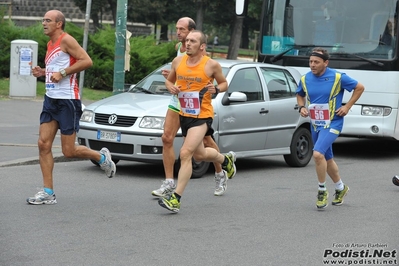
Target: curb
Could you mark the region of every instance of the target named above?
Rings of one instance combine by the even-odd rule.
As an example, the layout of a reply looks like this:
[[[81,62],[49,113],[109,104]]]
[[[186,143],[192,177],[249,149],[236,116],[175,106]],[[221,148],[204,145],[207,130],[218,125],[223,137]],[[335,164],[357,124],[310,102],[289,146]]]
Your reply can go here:
[[[39,164],[39,157],[37,156],[33,157],[30,157],[13,160],[4,162],[0,162],[0,167],[7,167],[25,165],[34,165]],[[84,159],[69,159],[65,157],[64,157],[62,153],[58,154],[53,155],[54,161],[54,163],[64,162],[75,161],[86,160]]]
[[[34,165],[39,164],[39,156],[34,156],[32,157],[27,157],[8,161],[0,162],[0,168],[3,167],[7,167],[25,165]],[[85,160],[87,159],[75,158],[66,158],[63,154],[62,152],[57,152],[53,154],[54,163],[64,162],[79,161]],[[0,143],[0,146],[6,146],[27,147],[37,147],[37,144],[24,144],[4,143]],[[55,145],[51,148],[56,149],[61,149],[61,146],[57,145]]]

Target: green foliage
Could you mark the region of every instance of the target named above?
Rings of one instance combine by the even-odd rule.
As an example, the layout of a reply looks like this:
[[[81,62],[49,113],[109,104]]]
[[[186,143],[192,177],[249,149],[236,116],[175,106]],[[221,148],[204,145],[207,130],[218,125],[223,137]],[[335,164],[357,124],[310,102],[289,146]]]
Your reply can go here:
[[[115,29],[107,26],[93,34],[89,35],[87,51],[93,62],[93,66],[85,71],[85,86],[90,88],[102,90],[113,90],[114,57],[115,51]],[[175,43],[171,42],[156,45],[154,36],[147,37],[134,37],[130,39],[130,53],[131,57],[130,64],[130,72],[125,72],[125,83],[135,84],[156,68],[165,63],[169,62],[174,58],[176,53],[174,49]],[[28,39],[38,42],[38,65],[44,68],[44,62],[48,38],[43,32],[42,26],[40,22],[29,27],[20,27],[16,26],[9,20],[0,21],[0,46],[4,52],[0,54],[0,78],[9,77],[10,71],[10,52],[11,41],[18,39]],[[76,38],[79,43],[83,43],[83,30],[72,23],[67,22],[65,31]]]
[[[112,95],[113,93],[109,91],[105,91],[95,90],[88,88],[84,88],[82,92],[82,98],[83,100],[96,101],[106,98]],[[9,97],[10,80],[8,79],[1,79],[0,77],[0,101]],[[36,96],[37,99],[41,99],[44,97],[45,93],[45,83],[41,81],[37,82]]]
[[[88,44],[88,53],[93,61],[93,66],[89,69],[85,71],[85,85],[93,89],[112,90],[113,86],[115,43],[115,30],[109,26],[106,26],[90,36]],[[130,71],[125,73],[125,83],[132,84],[136,83],[156,68],[163,64],[171,61],[175,56],[174,43],[170,42],[156,45],[153,35],[145,37],[134,37],[130,39]]]
[[[31,40],[35,40],[38,44],[38,60],[37,62],[39,66],[44,67],[44,60],[46,53],[46,49],[48,41],[48,37],[47,36],[43,34],[43,27],[40,22],[38,22],[32,26],[28,27],[29,28],[23,27],[19,28],[19,35],[18,39]]]
[[[49,38],[43,34],[43,27],[40,21],[31,26],[27,27],[22,27],[16,26],[13,22],[8,20],[5,20],[0,23],[0,42],[3,51],[10,51],[11,47],[11,42],[14,40],[35,40],[38,44],[38,65],[44,67],[44,60],[46,53],[46,49]],[[5,77],[9,77],[10,59],[10,52],[5,52],[0,55],[0,78]],[[83,40],[83,33],[81,29],[71,23],[66,23],[66,31],[70,33],[81,43],[81,40]]]
[[[147,74],[163,64],[172,61],[176,54],[175,48],[175,43],[171,42],[156,44],[153,36],[149,36],[147,37],[142,37],[132,38],[130,44],[132,53],[131,54],[130,72],[127,72],[125,75],[127,83],[135,83],[147,75]]]
[[[65,28],[65,32],[66,32],[75,38],[78,42],[78,43],[82,44],[83,42],[83,33],[84,35],[83,29],[74,24],[70,22],[67,22]],[[49,38],[47,37],[46,37],[47,39]]]
[[[11,20],[4,20],[6,19],[0,21],[0,45],[2,52],[0,55],[0,78],[4,77],[8,77],[10,73],[10,60],[11,54],[16,51],[11,51],[11,42],[15,40],[24,39],[32,39],[34,27],[27,28],[21,27],[16,26]],[[0,14],[1,18],[4,16]],[[43,35],[42,31],[40,35]]]

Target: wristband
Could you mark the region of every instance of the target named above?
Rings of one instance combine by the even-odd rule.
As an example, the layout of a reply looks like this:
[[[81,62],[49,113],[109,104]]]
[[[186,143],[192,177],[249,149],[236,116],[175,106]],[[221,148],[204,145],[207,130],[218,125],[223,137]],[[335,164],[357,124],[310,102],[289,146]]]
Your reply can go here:
[[[215,92],[216,90],[215,95],[218,95],[220,91],[220,90],[216,84],[215,88]]]
[[[300,106],[299,109],[298,113],[299,112],[300,113],[302,108],[307,108],[304,106]]]

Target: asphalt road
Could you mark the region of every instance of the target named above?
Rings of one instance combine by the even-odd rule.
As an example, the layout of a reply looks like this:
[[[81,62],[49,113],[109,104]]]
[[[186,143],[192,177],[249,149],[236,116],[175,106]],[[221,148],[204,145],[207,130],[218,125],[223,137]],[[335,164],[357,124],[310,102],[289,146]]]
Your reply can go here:
[[[253,159],[242,159],[237,161],[238,175],[228,182],[227,193],[220,197],[213,196],[214,183],[211,172],[201,179],[191,180],[183,196],[181,210],[176,215],[160,207],[150,192],[161,184],[163,175],[162,166],[122,161],[118,163],[116,177],[108,179],[101,170],[88,161],[63,161],[55,164],[55,188],[58,204],[54,205],[34,206],[26,204],[25,199],[35,194],[42,184],[39,164],[22,164],[23,158],[35,158],[38,147],[30,147],[4,146],[6,142],[34,146],[37,139],[38,119],[27,118],[35,112],[40,112],[41,103],[33,101],[7,100],[0,102],[0,110],[4,114],[0,121],[3,142],[0,146],[2,156],[21,161],[18,165],[10,166],[2,157],[0,197],[0,265],[208,265],[301,265],[308,266],[329,265],[340,259],[348,265],[378,265],[384,260],[387,265],[397,265],[397,251],[399,246],[398,207],[399,188],[391,184],[391,177],[398,172],[399,144],[392,141],[353,139],[342,138],[334,145],[336,160],[339,166],[343,180],[351,188],[342,206],[329,206],[322,212],[315,208],[317,185],[313,161],[306,168],[289,168],[280,155]],[[332,201],[335,188],[329,179],[327,185]]]
[[[0,130],[1,134],[0,139],[0,167],[10,165],[25,164],[29,162],[33,163],[37,163],[38,157],[38,151],[37,144],[39,129],[39,120],[43,99],[14,99],[4,98],[0,100],[0,114],[2,114],[0,118]],[[62,157],[61,151],[60,136],[58,133],[54,142],[53,153],[56,158]],[[89,104],[91,101],[84,101],[84,104]]]

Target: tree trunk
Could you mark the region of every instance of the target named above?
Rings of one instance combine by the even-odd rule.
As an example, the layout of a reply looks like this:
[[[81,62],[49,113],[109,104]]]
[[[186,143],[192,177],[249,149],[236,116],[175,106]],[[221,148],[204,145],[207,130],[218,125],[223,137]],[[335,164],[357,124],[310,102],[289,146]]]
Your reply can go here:
[[[200,0],[197,2],[197,6],[196,21],[195,19],[196,25],[196,29],[202,31],[203,27],[204,9],[203,1],[201,0]]]
[[[112,14],[113,19],[114,23],[114,28],[116,25],[116,17],[117,5],[117,1],[113,0],[108,0],[108,4],[109,3]]]
[[[243,21],[242,34],[241,44],[241,48],[246,49],[250,48],[249,47],[249,34],[248,29],[249,29],[248,25],[247,20],[244,19]]]
[[[227,59],[237,59],[239,51],[242,33],[242,29],[244,17],[242,16],[236,16],[235,20],[234,25],[232,36],[229,47],[228,52]]]
[[[168,41],[168,25],[161,25],[160,40],[161,41]]]
[[[97,32],[101,27],[99,18],[98,14],[94,13],[92,15],[91,13],[91,18],[93,22],[94,31]]]

